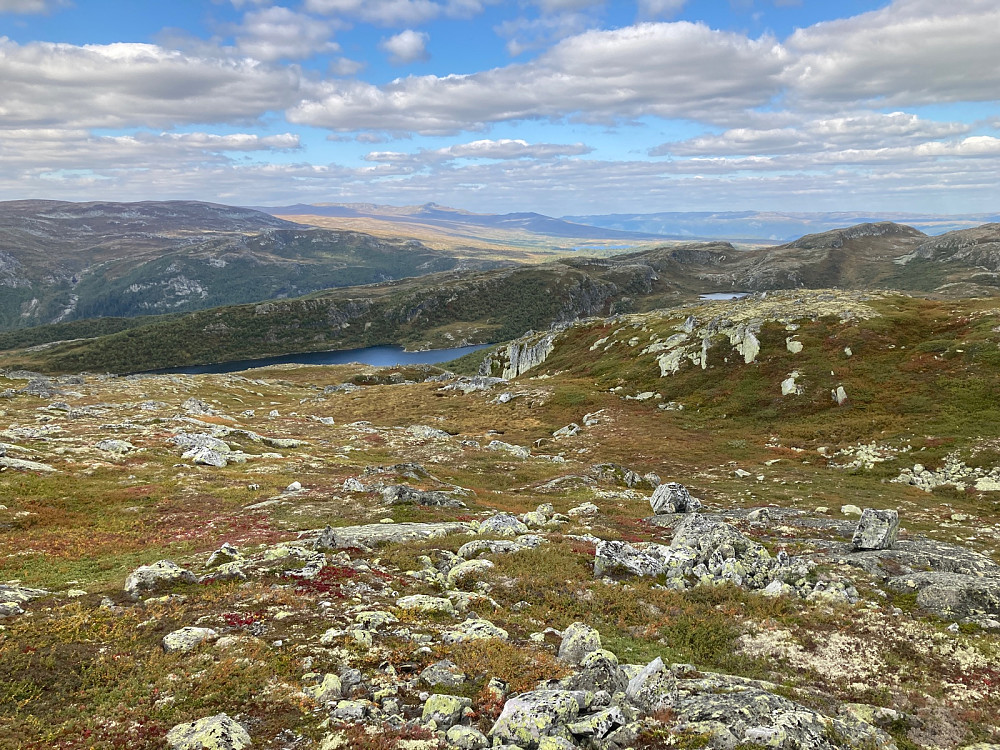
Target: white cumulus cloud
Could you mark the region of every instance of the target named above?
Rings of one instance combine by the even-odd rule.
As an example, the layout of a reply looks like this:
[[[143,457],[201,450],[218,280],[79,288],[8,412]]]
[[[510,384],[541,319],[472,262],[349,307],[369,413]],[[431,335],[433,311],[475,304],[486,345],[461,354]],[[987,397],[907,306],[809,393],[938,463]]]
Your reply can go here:
[[[242,23],[235,31],[237,46],[240,53],[262,61],[271,62],[283,59],[293,60],[310,58],[315,54],[336,51],[340,47],[332,41],[333,29],[331,24],[308,15],[295,12],[280,5],[246,13]]]
[[[412,30],[404,30],[398,34],[382,40],[379,45],[380,49],[388,53],[393,64],[401,65],[429,59],[427,48],[430,36],[425,32],[419,32]]]

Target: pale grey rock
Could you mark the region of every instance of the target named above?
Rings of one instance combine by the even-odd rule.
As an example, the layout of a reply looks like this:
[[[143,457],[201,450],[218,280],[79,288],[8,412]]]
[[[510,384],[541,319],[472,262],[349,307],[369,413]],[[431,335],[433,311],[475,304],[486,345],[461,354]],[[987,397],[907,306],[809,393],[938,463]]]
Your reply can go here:
[[[671,706],[677,698],[677,680],[672,671],[666,667],[661,658],[657,657],[629,680],[625,693],[628,701],[646,713],[652,713],[662,708]]]
[[[446,613],[454,613],[454,606],[449,599],[442,597],[435,597],[426,595],[416,594],[403,597],[396,601],[396,606],[407,611],[414,611],[426,613],[433,613],[437,612]]]
[[[228,459],[221,453],[205,447],[190,450],[182,454],[182,458],[189,459],[195,464],[209,466],[219,468],[225,468],[228,464]]]
[[[182,568],[172,561],[162,560],[151,565],[141,566],[128,575],[124,588],[126,594],[134,600],[138,600],[143,594],[163,590],[178,584],[197,583],[197,577],[190,571]]]
[[[185,627],[167,634],[162,640],[162,646],[165,652],[177,652],[186,653],[194,650],[203,642],[216,639],[219,634],[211,628],[193,627]]]
[[[691,496],[685,485],[675,482],[668,482],[658,486],[650,499],[650,504],[654,514],[677,513],[685,513],[697,511],[701,506],[701,502]]]
[[[219,549],[213,551],[205,565],[206,568],[215,568],[223,565],[241,562],[244,558],[241,552],[232,544],[226,542],[221,545]]]
[[[343,689],[340,677],[334,674],[326,673],[318,684],[308,686],[303,689],[303,693],[311,698],[318,703],[323,704],[333,702],[343,697]]]
[[[588,653],[600,650],[602,646],[599,631],[583,622],[574,622],[564,630],[558,653],[559,658],[571,664],[578,665]]]
[[[456,533],[473,533],[470,524],[463,522],[442,522],[440,523],[417,523],[371,524],[347,527],[328,527],[317,535],[328,543],[321,549],[340,549],[374,547],[382,544],[403,542],[437,538]]]
[[[507,631],[484,619],[470,619],[461,623],[442,634],[442,641],[447,644],[461,643],[470,641],[490,639],[509,640],[509,635]]]
[[[487,357],[480,368],[480,375],[486,376],[498,371],[505,380],[514,378],[542,364],[553,350],[557,331],[540,334],[531,331],[520,338],[496,350]]]
[[[560,681],[561,687],[571,690],[582,690],[597,694],[603,690],[609,696],[626,691],[629,678],[616,657],[612,652],[602,649],[598,649],[583,656],[579,663],[577,671]]]
[[[590,502],[586,502],[567,511],[567,516],[574,518],[589,518],[597,515],[600,513],[598,506]]]
[[[511,536],[517,536],[527,534],[529,530],[527,526],[517,519],[514,515],[506,513],[500,513],[489,517],[479,524],[478,533],[482,535]]]
[[[596,577],[603,577],[610,574],[625,573],[641,576],[657,576],[664,572],[666,567],[665,559],[669,554],[669,549],[663,545],[645,545],[641,547],[617,540],[601,540],[596,547],[594,572]]]
[[[170,750],[243,750],[252,746],[251,737],[244,727],[224,713],[200,719],[194,722],[176,725],[167,733],[166,741]]]
[[[184,451],[196,450],[205,448],[223,454],[230,453],[232,450],[228,443],[218,438],[208,435],[196,433],[181,433],[176,434],[169,440]]]
[[[817,750],[841,750],[845,747],[870,747],[876,750],[897,750],[891,738],[880,730],[853,717],[831,718],[773,693],[775,685],[727,675],[707,674],[700,678],[678,680],[677,694],[672,706],[678,725],[698,733],[708,733],[712,747],[731,747],[742,742],[766,741],[768,747],[784,749],[807,748]]]
[[[616,730],[626,725],[629,721],[620,707],[614,706],[586,716],[579,721],[568,724],[567,728],[572,735],[586,738],[592,741],[602,741]]]
[[[447,587],[451,589],[457,588],[462,582],[469,578],[479,576],[494,568],[495,564],[491,560],[477,559],[462,561],[455,566],[447,573]]]
[[[466,681],[466,676],[455,663],[449,660],[441,660],[430,665],[420,672],[419,677],[420,681],[432,687],[441,687],[456,688],[462,686]]]
[[[433,721],[438,729],[446,729],[460,722],[466,709],[471,707],[472,702],[469,698],[443,694],[435,694],[430,696],[424,705],[422,716],[423,723]]]
[[[517,458],[526,459],[530,457],[530,452],[526,447],[515,445],[498,440],[493,440],[486,446],[487,450],[505,452]]]
[[[412,488],[405,485],[391,485],[382,490],[382,501],[387,505],[418,504],[418,505],[459,508],[465,508],[466,504],[450,493],[439,491],[425,491]]]
[[[955,573],[929,571],[900,576],[891,579],[886,583],[890,589],[901,593],[917,592],[917,605],[945,619],[957,620],[972,617],[1000,615],[1000,577],[995,576],[985,577]]]
[[[360,722],[366,718],[374,707],[372,703],[366,700],[342,700],[337,702],[331,714],[332,718],[344,721]]]
[[[427,440],[447,440],[452,437],[448,432],[432,427],[425,425],[413,425],[406,428],[406,431],[411,435],[417,438]]]
[[[831,391],[832,400],[836,402],[838,406],[842,406],[848,401],[848,397],[846,391],[842,385],[837,385],[839,386]]]
[[[852,544],[855,550],[879,550],[890,549],[896,541],[898,535],[899,523],[898,511],[892,510],[880,510],[865,508],[862,514],[852,539]]]
[[[470,727],[460,726],[452,726],[447,732],[445,737],[448,748],[458,748],[458,750],[484,750],[489,747],[489,741],[487,737],[478,730]]]
[[[101,451],[118,455],[123,455],[135,450],[135,446],[129,441],[117,439],[105,439],[96,443],[95,447]]]
[[[513,744],[526,750],[535,750],[543,738],[551,736],[571,739],[567,726],[575,721],[582,710],[588,708],[589,699],[586,693],[579,691],[551,690],[536,690],[509,699],[490,732],[494,745]]]

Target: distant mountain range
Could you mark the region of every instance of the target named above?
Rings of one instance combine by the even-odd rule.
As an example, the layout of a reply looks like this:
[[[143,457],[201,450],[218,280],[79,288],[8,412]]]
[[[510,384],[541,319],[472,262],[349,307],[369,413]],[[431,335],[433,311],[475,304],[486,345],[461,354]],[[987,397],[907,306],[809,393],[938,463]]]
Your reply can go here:
[[[278,207],[255,207],[255,209],[277,216],[317,216],[350,219],[365,218],[404,225],[421,224],[438,227],[457,234],[466,234],[473,228],[529,233],[555,238],[587,240],[625,240],[633,242],[664,239],[664,233],[641,230],[622,230],[597,226],[588,226],[587,223],[555,218],[531,212],[500,214],[479,214],[430,203],[421,205],[400,207],[360,203],[356,204],[300,204]]]
[[[731,212],[668,212],[652,213],[564,216],[563,220],[617,231],[645,233],[663,237],[704,238],[785,242],[809,233],[819,233],[858,224],[888,221],[905,224],[934,235],[1000,221],[1000,214],[937,215],[929,214],[873,214],[864,212],[798,213],[735,211]]]

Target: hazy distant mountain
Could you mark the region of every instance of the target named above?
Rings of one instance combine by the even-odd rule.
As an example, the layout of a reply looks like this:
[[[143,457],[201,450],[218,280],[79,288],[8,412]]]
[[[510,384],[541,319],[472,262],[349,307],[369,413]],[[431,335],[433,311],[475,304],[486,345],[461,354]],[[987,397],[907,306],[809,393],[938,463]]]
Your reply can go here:
[[[715,238],[761,240],[785,242],[809,233],[820,233],[851,225],[889,221],[903,223],[934,235],[956,230],[971,228],[984,223],[1000,221],[1000,214],[954,215],[907,214],[870,214],[861,212],[797,213],[736,211],[732,212],[667,212],[655,213],[564,216],[564,220],[615,230],[694,238]]]
[[[421,205],[399,207],[360,203],[356,204],[299,204],[276,207],[254,207],[258,210],[277,216],[319,216],[357,219],[365,218],[404,224],[418,223],[436,226],[461,235],[473,227],[510,231],[521,231],[553,237],[586,240],[598,239],[630,241],[634,242],[669,238],[664,234],[656,232],[623,230],[589,226],[585,223],[555,218],[532,212],[500,214],[479,214],[429,203]]]
[[[318,289],[375,282],[462,267],[497,267],[496,261],[467,261],[412,240],[379,239],[359,232],[332,231],[300,225],[249,209],[186,201],[126,203],[72,203],[52,201],[0,201],[0,330],[102,316],[131,316],[188,311],[221,305],[300,295]]]

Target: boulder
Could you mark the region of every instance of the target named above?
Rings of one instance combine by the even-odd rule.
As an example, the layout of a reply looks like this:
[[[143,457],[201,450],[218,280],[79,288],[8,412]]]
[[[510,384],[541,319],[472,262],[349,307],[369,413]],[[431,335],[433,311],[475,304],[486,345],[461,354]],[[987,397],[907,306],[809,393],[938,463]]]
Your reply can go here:
[[[852,539],[852,544],[855,550],[879,550],[890,549],[896,541],[899,527],[899,519],[898,512],[894,510],[879,510],[866,508],[862,514]]]
[[[241,750],[252,746],[250,735],[244,727],[224,713],[200,719],[194,722],[176,725],[167,733],[166,741],[170,750]]]
[[[426,723],[433,720],[438,729],[446,729],[460,722],[466,709],[471,707],[472,702],[469,698],[443,694],[436,694],[430,696],[424,705],[422,716],[422,721]]]
[[[125,592],[132,600],[137,600],[145,593],[163,590],[178,584],[188,584],[197,582],[197,577],[190,571],[182,568],[172,561],[162,560],[151,565],[141,566],[134,571],[127,577],[124,588]]]
[[[454,613],[454,606],[450,600],[446,598],[418,594],[403,597],[397,600],[396,605],[400,608],[407,611],[415,611],[425,613],[433,613],[437,612],[448,613]]]
[[[984,577],[954,573],[930,571],[895,577],[886,583],[891,590],[904,593],[917,591],[917,605],[943,618],[955,620],[986,615],[1000,616],[1000,577]]]
[[[432,687],[441,687],[458,688],[466,682],[466,676],[455,663],[449,660],[441,660],[430,665],[420,672],[419,677],[420,681]]]
[[[458,748],[458,750],[485,750],[489,745],[489,741],[487,737],[479,731],[471,727],[459,726],[452,726],[447,732],[445,737],[448,748]]]
[[[652,713],[661,708],[672,706],[677,696],[677,680],[673,673],[663,662],[661,658],[657,657],[643,668],[633,677],[629,680],[626,690],[626,697],[630,703],[646,713]]]
[[[464,561],[457,564],[448,572],[447,579],[447,587],[451,589],[457,588],[463,581],[469,578],[481,575],[494,568],[495,564],[492,561],[483,559],[473,559]]]
[[[529,530],[527,526],[520,521],[512,514],[500,513],[488,518],[481,523],[478,529],[480,535],[516,536],[527,534]]]
[[[692,497],[685,486],[676,482],[668,482],[658,486],[651,497],[650,502],[654,514],[694,512],[701,507],[701,502]]]
[[[318,703],[323,704],[335,701],[343,697],[343,689],[341,679],[336,675],[327,673],[318,684],[305,687],[302,692]]]
[[[571,664],[577,665],[590,653],[601,649],[601,639],[598,631],[585,623],[575,622],[566,628],[563,634],[558,653],[559,658]]]
[[[602,540],[596,546],[594,573],[596,577],[602,577],[610,574],[625,573],[641,576],[656,576],[664,572],[666,566],[664,558],[669,553],[669,549],[663,545],[646,544],[641,548],[623,541],[613,540]]]
[[[165,652],[179,652],[184,653],[192,651],[205,641],[216,639],[219,634],[214,630],[209,628],[195,627],[185,627],[167,634],[162,640],[162,646]]]
[[[542,738],[552,736],[570,740],[571,736],[566,726],[576,720],[581,711],[588,707],[588,695],[581,691],[549,690],[535,690],[510,699],[505,704],[503,710],[490,732],[494,745],[511,744],[529,750],[537,749]]]
[[[442,634],[442,641],[447,644],[461,643],[476,640],[498,639],[506,641],[510,638],[507,631],[484,619],[469,619]]]
[[[466,504],[450,493],[439,491],[425,491],[412,488],[405,485],[390,485],[382,491],[383,502],[388,505],[416,504],[420,505],[459,508],[465,508]]]

